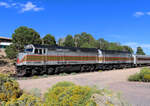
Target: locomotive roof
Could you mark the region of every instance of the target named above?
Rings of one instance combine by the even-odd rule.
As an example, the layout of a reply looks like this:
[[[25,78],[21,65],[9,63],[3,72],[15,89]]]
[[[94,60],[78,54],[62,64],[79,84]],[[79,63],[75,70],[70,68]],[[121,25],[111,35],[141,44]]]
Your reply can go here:
[[[58,49],[68,49],[74,51],[81,50],[79,51],[88,52],[97,52],[97,49],[95,48],[82,48],[72,47],[68,47],[56,46],[42,45],[32,45],[36,48],[45,48]]]
[[[103,51],[101,52],[110,53],[127,53],[131,54],[131,52],[125,51],[111,50],[106,50],[94,48],[81,48],[73,47],[69,47],[55,46],[43,45],[39,45],[35,44],[33,46],[36,48],[45,48],[58,49],[68,49],[74,51],[81,50],[79,51],[88,52],[97,52],[99,50]]]
[[[124,51],[112,50],[105,50],[99,49],[103,52],[112,53],[127,53],[131,54],[132,53],[128,51]]]

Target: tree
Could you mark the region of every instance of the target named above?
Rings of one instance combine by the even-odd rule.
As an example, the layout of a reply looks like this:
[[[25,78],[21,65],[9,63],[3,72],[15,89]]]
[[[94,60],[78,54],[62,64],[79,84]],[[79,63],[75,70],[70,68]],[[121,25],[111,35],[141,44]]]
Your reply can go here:
[[[109,42],[107,41],[102,38],[101,38],[97,40],[97,48],[104,49],[102,50],[107,50],[109,46]]]
[[[87,43],[82,44],[81,47],[82,48],[93,48],[90,44],[86,42]]]
[[[145,55],[145,54],[142,48],[141,47],[137,47],[137,49],[136,54],[139,55]]]
[[[83,32],[81,33],[80,42],[80,46],[83,47],[88,48],[89,47],[94,48],[96,48],[96,41],[92,35],[90,34],[85,33],[87,32]],[[86,47],[84,46],[87,45],[88,42],[88,45],[90,46]]]
[[[11,46],[6,47],[6,51],[5,49],[6,54],[9,59],[13,59],[16,58],[18,52],[17,51],[17,50],[13,44],[9,45]]]
[[[66,39],[60,38],[59,37],[58,44],[60,46],[64,46],[64,40]]]
[[[73,35],[67,35],[67,37],[66,37],[64,42],[64,46],[70,47],[74,47],[75,46],[73,37],[71,36]]]
[[[131,47],[127,46],[123,46],[123,50],[126,51],[133,53],[133,49]]]
[[[17,50],[18,51],[22,51],[23,50],[25,45],[32,44],[41,44],[42,42],[40,38],[40,36],[34,29],[23,26],[20,27],[15,30],[15,31],[12,35],[12,42],[15,47]]]
[[[43,44],[48,45],[55,46],[56,44],[56,42],[55,37],[49,34],[47,34],[43,39]]]
[[[76,34],[74,37],[75,48],[76,47],[81,47],[81,35],[80,34]]]
[[[24,46],[30,44],[41,44],[42,42],[42,41],[39,34],[34,30],[34,29],[23,26],[22,26],[18,28],[17,28],[12,35],[12,45],[10,45],[10,46],[6,48],[6,53],[7,57],[11,59],[16,58],[17,53],[22,51],[24,50]]]

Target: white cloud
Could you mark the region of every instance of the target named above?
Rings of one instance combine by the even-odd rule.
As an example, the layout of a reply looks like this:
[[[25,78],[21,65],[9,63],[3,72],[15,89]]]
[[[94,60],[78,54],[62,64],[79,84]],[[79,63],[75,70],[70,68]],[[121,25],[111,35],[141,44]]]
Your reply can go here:
[[[138,46],[139,48],[139,46],[143,48],[144,52],[148,53],[149,55],[150,53],[150,44],[143,44],[145,43],[142,44],[134,42],[127,42],[129,43],[125,43],[122,45],[127,45],[133,48],[134,52],[136,52],[137,48]]]
[[[28,3],[24,4],[22,10],[21,8],[21,12],[30,11],[39,11],[44,9],[45,8],[38,7],[31,2],[26,2]]]
[[[24,12],[31,11],[35,11],[35,12],[45,9],[41,7],[39,7],[35,4],[31,3],[33,2],[27,1],[29,2],[22,4],[24,3],[10,2],[0,2],[0,6],[7,8],[11,8],[20,9],[22,13]]]
[[[17,3],[13,3],[10,5],[15,6],[17,5]]]
[[[143,12],[135,12],[134,15],[135,17],[139,17],[145,15],[145,13]]]
[[[150,15],[150,12],[145,13],[148,15]]]
[[[0,6],[4,6],[5,8],[9,8],[10,6],[8,3],[4,2],[0,2]]]

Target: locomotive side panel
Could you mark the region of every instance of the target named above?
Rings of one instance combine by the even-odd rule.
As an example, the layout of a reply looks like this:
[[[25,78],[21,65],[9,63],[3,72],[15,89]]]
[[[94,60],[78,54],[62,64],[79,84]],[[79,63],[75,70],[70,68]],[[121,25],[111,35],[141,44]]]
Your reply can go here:
[[[64,64],[62,65],[69,64],[75,65],[78,64],[95,64],[97,60],[97,56],[96,58],[97,54],[97,52],[92,53],[94,52],[84,52],[78,49],[74,50],[68,49],[63,49],[63,50],[60,55],[61,56],[62,56],[63,61],[59,61],[60,63],[58,64]]]
[[[125,64],[132,63],[133,63],[133,59],[131,54],[130,53],[122,52],[117,52],[113,51],[115,52],[111,51],[104,51],[102,52],[103,56],[104,60],[103,58],[105,64],[120,64],[127,63]]]
[[[85,52],[79,49],[73,49],[75,50],[70,49],[62,48],[64,49],[60,48],[62,49],[58,48],[49,48],[47,52],[46,58],[47,58],[45,65],[65,65],[72,64],[70,65],[85,64],[96,64],[98,62],[97,58],[98,60],[97,54],[98,56],[97,51],[93,52],[85,51],[87,52]]]
[[[54,65],[58,64],[58,61],[60,57],[58,55],[58,51],[57,53],[56,49],[52,49],[48,48],[46,56],[46,60],[45,65]]]

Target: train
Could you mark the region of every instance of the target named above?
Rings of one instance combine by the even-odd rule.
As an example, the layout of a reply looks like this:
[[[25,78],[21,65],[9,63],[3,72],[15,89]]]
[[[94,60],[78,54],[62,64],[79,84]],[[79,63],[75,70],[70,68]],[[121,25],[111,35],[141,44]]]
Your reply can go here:
[[[43,45],[39,45],[29,44],[24,47],[24,52],[18,53],[16,65],[17,73],[18,76],[31,75],[51,74],[55,74],[63,72],[83,72],[101,70],[110,70],[115,69],[135,67],[139,66],[150,65],[150,56],[146,55],[135,55],[130,52],[124,51],[109,50],[105,50],[94,48],[85,48],[67,47],[55,46]]]

